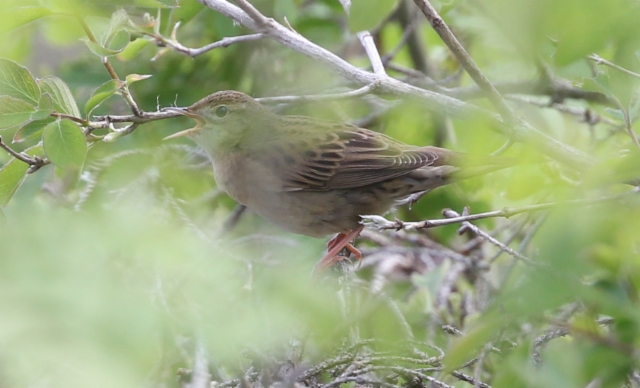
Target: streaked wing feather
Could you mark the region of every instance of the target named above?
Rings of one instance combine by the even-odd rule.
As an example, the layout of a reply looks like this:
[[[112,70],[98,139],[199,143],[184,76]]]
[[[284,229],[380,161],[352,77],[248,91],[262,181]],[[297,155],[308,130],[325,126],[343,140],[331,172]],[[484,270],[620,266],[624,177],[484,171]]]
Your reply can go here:
[[[432,147],[418,147],[406,145],[379,133],[353,126],[342,124],[331,126],[327,129],[305,134],[304,139],[300,140],[298,133],[292,132],[287,138],[288,145],[286,151],[272,153],[266,152],[267,157],[274,160],[268,161],[275,166],[283,182],[283,191],[319,191],[360,187],[376,183],[404,175],[420,167],[436,164],[440,156]],[[282,161],[286,152],[287,163]]]

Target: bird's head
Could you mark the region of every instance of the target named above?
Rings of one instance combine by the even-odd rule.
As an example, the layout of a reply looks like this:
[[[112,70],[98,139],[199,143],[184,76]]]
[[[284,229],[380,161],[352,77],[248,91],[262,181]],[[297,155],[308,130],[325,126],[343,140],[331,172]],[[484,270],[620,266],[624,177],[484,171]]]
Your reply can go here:
[[[188,136],[209,153],[215,153],[220,150],[243,148],[243,144],[250,140],[256,127],[264,128],[273,114],[252,98],[245,94],[235,91],[221,91],[210,95],[185,108],[165,108],[165,110],[175,112],[196,120],[196,126],[192,128],[178,132],[167,137],[164,139],[171,139],[184,136]]]

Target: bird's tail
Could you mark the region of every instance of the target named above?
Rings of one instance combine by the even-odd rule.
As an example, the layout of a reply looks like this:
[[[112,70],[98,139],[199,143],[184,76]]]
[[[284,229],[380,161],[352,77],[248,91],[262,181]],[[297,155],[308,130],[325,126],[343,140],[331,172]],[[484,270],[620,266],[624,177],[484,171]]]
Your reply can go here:
[[[442,170],[447,171],[449,182],[472,178],[517,165],[518,161],[514,158],[498,156],[466,154],[435,147],[428,147],[430,152],[436,153],[439,157],[434,166],[451,166]]]

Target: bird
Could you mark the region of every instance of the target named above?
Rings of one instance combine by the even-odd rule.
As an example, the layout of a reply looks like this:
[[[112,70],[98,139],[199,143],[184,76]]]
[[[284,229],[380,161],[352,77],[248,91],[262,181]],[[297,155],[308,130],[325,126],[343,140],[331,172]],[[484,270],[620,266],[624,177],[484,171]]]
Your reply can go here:
[[[232,198],[267,220],[290,232],[315,237],[335,236],[327,244],[327,252],[314,268],[319,272],[345,258],[339,254],[345,247],[360,260],[362,254],[350,243],[363,231],[360,215],[383,215],[397,204],[414,199],[433,189],[466,178],[509,166],[513,164],[509,158],[488,156],[475,159],[465,154],[438,147],[408,145],[384,134],[350,124],[303,116],[283,115],[276,114],[246,94],[232,90],[216,92],[203,98],[187,108],[164,108],[196,120],[196,126],[170,135],[166,139],[187,136],[206,152],[212,164],[217,184]],[[465,171],[472,164],[481,169],[475,172]]]

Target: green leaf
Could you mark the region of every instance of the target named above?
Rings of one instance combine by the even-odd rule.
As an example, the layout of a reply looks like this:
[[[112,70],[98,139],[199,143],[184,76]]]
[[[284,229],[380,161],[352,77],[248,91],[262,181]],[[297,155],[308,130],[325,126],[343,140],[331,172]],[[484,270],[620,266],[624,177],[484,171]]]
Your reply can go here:
[[[14,158],[0,168],[0,206],[6,206],[23,181],[27,173],[29,166],[28,164]],[[25,151],[25,153],[31,156],[42,154],[42,145],[37,145]]]
[[[85,38],[85,42],[89,49],[95,54],[102,57],[115,55],[121,52],[128,44],[130,39],[130,35],[124,28],[129,21],[127,13],[122,9],[113,13],[110,19],[101,18],[95,17],[87,18],[87,22],[95,36],[96,42]]]
[[[121,52],[117,54],[117,59],[124,61],[128,61],[132,59],[145,47],[151,43],[148,39],[138,38],[128,44]]]
[[[0,206],[6,206],[26,176],[29,165],[21,161],[14,158],[12,159],[0,169]]]
[[[583,78],[583,88],[586,90],[599,92],[604,94],[607,96],[613,96],[613,93],[611,89],[609,76],[607,74],[600,72],[596,77],[590,78]]]
[[[128,32],[124,30],[120,30],[110,39],[106,47],[115,52],[118,53],[122,52],[130,42],[130,36]]]
[[[624,113],[622,110],[618,109],[609,108],[605,108],[604,111],[610,115],[612,117],[620,121],[620,122],[624,122],[625,118],[624,117]]]
[[[99,44],[89,40],[85,40],[85,43],[90,50],[95,54],[101,57],[106,57],[116,55],[122,52],[126,47],[129,42],[129,36],[128,32],[124,31],[120,31],[108,45],[108,47],[105,47]]]
[[[35,112],[35,108],[27,102],[5,95],[0,97],[0,129],[4,129],[21,124],[30,119],[31,115]]]
[[[67,114],[76,117],[80,117],[80,113],[76,102],[67,84],[60,78],[53,76],[48,76],[38,80],[38,83],[42,91],[50,94],[53,98],[54,108],[57,112]]]
[[[135,82],[136,82],[150,78],[153,75],[141,75],[137,74],[133,73],[135,74],[130,74],[126,76],[125,81],[126,85],[128,86]]]
[[[14,30],[20,27],[36,20],[53,14],[53,12],[43,7],[20,7],[8,10],[6,14],[10,14],[10,17],[3,18],[3,22],[0,28],[0,35]]]
[[[42,132],[43,129],[49,124],[57,119],[53,117],[48,117],[42,120],[32,121],[22,126],[14,135],[13,139],[13,143],[19,143],[27,139],[34,137]]]
[[[31,73],[24,67],[11,60],[0,58],[0,95],[6,95],[26,102],[34,106],[37,105],[41,92]]]
[[[129,21],[128,14],[124,10],[120,9],[112,14],[106,31],[102,38],[103,40],[100,42],[106,47],[109,43],[109,42],[117,33],[121,32],[123,28]]]
[[[51,95],[48,93],[43,93],[40,98],[37,111],[31,114],[30,119],[33,120],[42,120],[50,116],[53,111],[53,101]]]
[[[167,25],[174,26],[176,22],[180,21],[184,26],[192,19],[201,12],[207,8],[202,4],[198,2],[194,1],[183,1],[178,8],[173,9],[170,15],[170,18]]]
[[[356,32],[374,29],[376,27],[386,18],[396,6],[398,0],[353,0],[351,6],[348,24],[351,31]]]
[[[94,109],[104,101],[108,98],[115,94],[124,84],[122,81],[114,80],[110,80],[105,83],[96,89],[89,99],[85,105],[85,112],[88,116],[93,109]]]
[[[57,120],[45,126],[43,136],[43,145],[45,153],[52,163],[61,168],[80,168],[84,162],[87,148],[85,137],[77,126],[70,121],[66,120]]]
[[[85,43],[90,50],[92,52],[96,55],[102,57],[112,56],[118,54],[120,51],[109,49],[102,46],[92,41],[88,40],[84,40]]]

